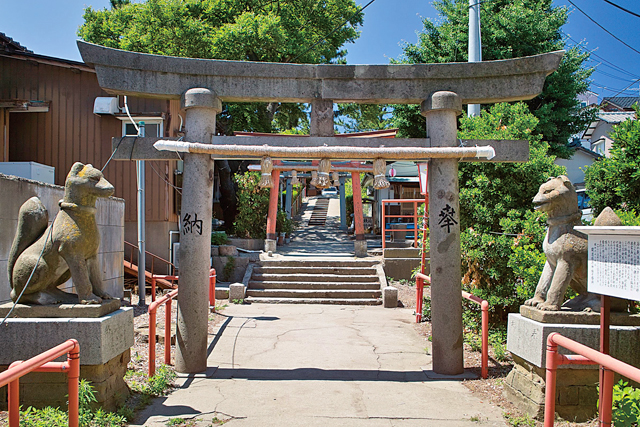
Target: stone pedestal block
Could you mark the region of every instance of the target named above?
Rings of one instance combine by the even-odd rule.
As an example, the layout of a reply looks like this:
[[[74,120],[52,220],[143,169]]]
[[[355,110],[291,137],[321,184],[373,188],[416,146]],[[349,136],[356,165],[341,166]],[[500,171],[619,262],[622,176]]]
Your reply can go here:
[[[366,240],[358,240],[354,241],[354,248],[355,256],[358,257],[366,257],[368,256],[367,249],[367,244]]]
[[[245,296],[245,286],[241,283],[232,283],[229,287],[229,301],[240,300],[244,300]]]
[[[3,344],[0,348],[0,371],[5,371],[12,362],[31,358],[71,338],[77,339],[80,344],[81,377],[91,381],[96,391],[97,405],[108,410],[113,410],[127,398],[129,391],[123,379],[130,357],[130,348],[134,342],[132,308],[122,308],[105,316],[94,318],[9,318],[3,327],[2,340]],[[32,373],[20,379],[20,391],[21,405],[38,407],[51,406],[66,407],[67,383],[66,376],[62,373]],[[0,408],[6,408],[6,387],[0,393]],[[66,357],[61,357],[57,361],[64,361]]]
[[[266,239],[264,242],[264,252],[268,253],[269,252],[275,253],[276,251],[277,244],[276,240],[272,239]]]
[[[511,353],[515,363],[505,382],[505,393],[507,398],[532,417],[542,419],[544,411],[546,347],[546,339],[550,333],[555,332],[595,349],[599,349],[599,325],[573,324],[545,323],[525,317],[519,314],[509,314],[507,348]],[[562,365],[557,371],[556,398],[556,413],[565,420],[582,422],[593,418],[596,414],[598,375],[598,366]],[[611,326],[610,345],[610,355],[634,366],[640,366],[640,354],[635,347],[640,337],[640,326]],[[571,354],[568,351],[559,347],[560,354]]]
[[[388,286],[382,289],[383,304],[384,308],[396,308],[398,305],[398,288]]]

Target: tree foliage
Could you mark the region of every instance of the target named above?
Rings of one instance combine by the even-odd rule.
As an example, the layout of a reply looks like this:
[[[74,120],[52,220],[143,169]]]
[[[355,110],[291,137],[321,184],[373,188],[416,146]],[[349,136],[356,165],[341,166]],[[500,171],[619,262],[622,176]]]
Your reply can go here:
[[[526,103],[511,104],[501,103],[482,111],[481,116],[473,118],[462,117],[458,137],[469,139],[527,139],[530,146],[529,161],[524,163],[461,163],[459,168],[461,237],[463,264],[463,284],[477,295],[489,301],[493,314],[494,321],[505,321],[507,313],[515,310],[524,300],[532,295],[544,264],[542,245],[546,225],[544,217],[533,209],[532,200],[541,184],[550,177],[563,173],[565,169],[554,164],[554,157],[548,155],[549,146],[535,130],[539,120],[529,112]]]
[[[561,28],[567,21],[567,10],[563,7],[554,7],[551,0],[522,0],[515,2],[504,0],[497,0],[489,2],[481,2],[482,48],[483,60],[507,59],[538,54],[564,49]],[[550,143],[551,152],[565,157],[570,154],[567,144],[571,135],[583,130],[593,118],[594,111],[581,109],[576,95],[589,89],[587,79],[593,71],[583,66],[589,54],[579,52],[576,47],[567,51],[557,71],[547,77],[542,94],[527,103],[532,113],[539,121],[535,131]],[[418,44],[405,44],[400,63],[438,63],[467,61],[468,29],[468,0],[435,0],[434,5],[440,15],[440,21],[424,20],[424,31],[420,33]],[[408,137],[423,137],[425,133],[425,121],[420,115],[417,106],[399,105],[394,107],[394,125],[400,129],[399,136]]]
[[[77,33],[83,40],[109,47],[132,51],[164,55],[212,59],[308,63],[327,63],[344,61],[346,50],[342,48],[345,43],[353,41],[360,35],[356,28],[364,19],[353,0],[148,0],[144,2],[115,1],[111,9],[97,10],[87,6],[83,17],[85,21]],[[306,116],[299,105],[252,103],[250,104],[226,104],[220,119],[228,121],[229,129],[268,132],[297,127]]]
[[[634,108],[636,112],[636,118],[627,120],[613,127],[610,137],[613,141],[610,151],[610,157],[597,161],[587,168],[585,174],[585,182],[587,193],[590,198],[595,218],[606,206],[616,209],[634,210],[640,213],[640,122],[637,117],[640,113],[640,107],[636,104]]]

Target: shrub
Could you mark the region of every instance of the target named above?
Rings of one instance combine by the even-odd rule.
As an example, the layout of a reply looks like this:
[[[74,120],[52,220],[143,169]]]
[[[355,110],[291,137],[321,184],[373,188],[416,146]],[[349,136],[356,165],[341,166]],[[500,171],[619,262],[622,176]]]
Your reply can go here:
[[[212,232],[211,239],[211,244],[214,245],[223,245],[229,242],[229,238],[228,237],[224,231],[215,231],[217,232]]]
[[[640,420],[640,389],[635,388],[628,386],[628,383],[621,380],[619,383],[614,386],[613,395],[613,422],[616,427],[638,427]]]
[[[247,173],[234,175],[234,180],[237,185],[238,214],[234,223],[235,232],[238,237],[247,238],[264,239],[266,236],[266,218],[268,213],[269,197],[270,192],[268,188],[262,188],[258,186],[260,179],[260,172],[245,172]]]

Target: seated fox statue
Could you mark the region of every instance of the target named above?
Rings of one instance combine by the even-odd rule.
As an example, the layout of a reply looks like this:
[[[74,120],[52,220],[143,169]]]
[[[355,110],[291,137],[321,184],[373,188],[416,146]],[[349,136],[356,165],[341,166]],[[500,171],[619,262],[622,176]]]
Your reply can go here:
[[[556,311],[562,308],[573,311],[600,311],[600,296],[587,291],[588,257],[588,243],[586,235],[573,229],[575,225],[581,225],[582,212],[578,207],[577,192],[567,176],[562,175],[551,179],[541,185],[533,200],[534,208],[548,214],[548,229],[543,244],[546,261],[533,298],[527,300],[525,304],[545,311]],[[596,219],[596,225],[619,225],[620,221],[609,207]],[[617,298],[611,298],[611,311],[627,311],[628,301]],[[569,286],[579,295],[563,303],[566,291]]]
[[[112,299],[102,288],[102,270],[97,256],[100,240],[96,219],[96,200],[100,197],[108,197],[113,194],[114,188],[104,177],[101,171],[92,166],[77,162],[72,167],[66,179],[64,197],[59,203],[60,210],[50,226],[48,223],[48,212],[38,197],[33,197],[25,202],[20,208],[16,235],[13,241],[8,260],[8,271],[11,288],[12,301],[26,304],[43,305],[61,303],[99,304],[103,299]],[[62,291],[57,287],[71,278],[78,294],[76,295]]]

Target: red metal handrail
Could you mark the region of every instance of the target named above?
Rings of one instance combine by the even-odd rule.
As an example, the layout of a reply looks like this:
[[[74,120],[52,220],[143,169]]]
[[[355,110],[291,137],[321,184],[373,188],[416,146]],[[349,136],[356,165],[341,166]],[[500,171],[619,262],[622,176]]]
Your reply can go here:
[[[171,301],[178,296],[178,288],[150,303],[148,310],[149,318],[149,362],[148,375],[150,379],[155,373],[155,358],[156,336],[156,315],[157,309],[160,305],[165,304],[165,324],[164,347],[164,364],[171,365]],[[216,271],[212,267],[209,274],[209,301],[212,308],[215,312],[215,297]],[[179,280],[179,276],[164,276],[152,275],[152,291],[155,292],[155,279],[174,280]]]
[[[387,231],[391,232],[398,231],[398,229],[386,229],[386,218],[413,218],[414,228],[413,230],[407,229],[400,229],[405,234],[412,231],[414,234],[414,247],[417,247],[418,236],[420,229],[418,229],[418,204],[426,203],[426,199],[385,199],[381,201],[382,203],[382,246],[384,250],[386,247],[386,233]],[[401,204],[406,203],[412,203],[414,208],[413,211],[413,215],[396,215],[386,214],[385,204],[393,204],[397,203]]]
[[[640,382],[640,369],[563,336],[557,332],[553,332],[547,338],[546,367],[545,403],[544,427],[553,427],[555,414],[556,371],[559,365],[575,364],[584,365],[600,365],[603,371],[602,380],[600,387],[601,399],[599,419],[599,427],[610,427],[612,419],[612,403],[614,380],[614,371],[636,382]],[[563,355],[558,353],[558,346],[562,347],[578,355]]]
[[[153,276],[155,273],[155,262],[156,258],[159,262],[166,264],[169,268],[169,276],[175,275],[177,268],[174,264],[167,260],[152,253],[145,251],[146,255],[151,257],[151,266],[150,271]],[[125,256],[125,262],[129,262],[129,268],[132,268],[134,255],[140,249],[135,245],[124,240],[125,247],[127,247],[130,249],[129,254],[130,255],[128,261]],[[152,286],[153,290],[152,295],[152,301],[155,301],[155,284],[152,278]],[[146,261],[145,263],[145,270],[146,268]],[[157,278],[161,278],[158,275]]]
[[[481,375],[485,380],[488,376],[488,325],[489,321],[488,310],[489,306],[488,302],[466,291],[462,291],[462,297],[481,306],[482,321],[481,324],[482,331],[481,338]],[[416,273],[416,287],[417,291],[416,302],[416,323],[421,322],[422,318],[424,284],[427,282],[430,286],[431,282],[430,276],[420,273]]]
[[[26,361],[17,361],[12,363],[8,369],[0,374],[0,388],[8,384],[8,399],[9,427],[19,427],[20,408],[19,401],[19,378],[31,372],[62,372],[67,374],[68,380],[68,427],[79,427],[79,377],[80,373],[79,354],[79,344],[77,340],[71,339]],[[64,354],[67,354],[67,362],[51,362]]]

